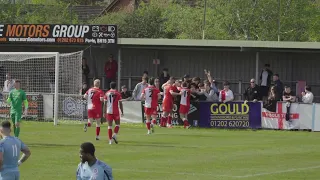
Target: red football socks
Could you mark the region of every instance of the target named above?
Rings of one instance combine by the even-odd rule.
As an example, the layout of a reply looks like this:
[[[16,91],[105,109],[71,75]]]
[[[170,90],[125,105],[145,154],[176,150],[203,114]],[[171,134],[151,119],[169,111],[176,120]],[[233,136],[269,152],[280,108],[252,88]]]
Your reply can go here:
[[[172,117],[170,116],[168,116],[167,120],[168,118],[168,124],[171,125],[172,123]]]
[[[100,132],[100,127],[96,127],[96,136],[99,136]]]
[[[112,138],[112,126],[110,129],[108,126],[108,134],[110,141]]]
[[[89,128],[90,126],[91,128],[91,123],[90,122],[87,124]]]
[[[185,119],[183,122],[184,122],[184,128],[188,127],[189,126],[191,125],[187,122],[189,121]]]
[[[161,122],[160,123],[161,127],[165,127],[166,125],[166,117],[161,117]]]
[[[146,122],[147,129],[150,130],[150,125],[151,123],[150,122]]]
[[[114,129],[114,133],[117,134],[119,131],[120,126],[118,125],[116,125]]]

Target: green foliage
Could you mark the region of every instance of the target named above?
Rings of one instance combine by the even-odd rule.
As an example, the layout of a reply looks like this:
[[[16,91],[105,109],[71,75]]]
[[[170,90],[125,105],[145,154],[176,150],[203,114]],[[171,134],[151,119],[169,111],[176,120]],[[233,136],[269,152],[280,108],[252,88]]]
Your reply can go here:
[[[120,37],[141,38],[167,38],[190,39],[201,39],[203,26],[205,30],[205,39],[211,39],[244,40],[264,40],[277,41],[279,36],[281,41],[320,41],[320,36],[319,32],[320,26],[320,0],[220,0],[207,0],[206,7],[206,19],[204,27],[204,5],[205,0],[198,1],[184,0],[164,0],[162,1],[152,1],[148,4],[141,4],[140,7],[133,12],[110,13],[94,21],[103,24],[111,23],[119,25]],[[279,29],[279,17],[280,19],[280,32]]]
[[[0,3],[0,18],[3,23],[35,23],[39,24],[41,23],[64,24],[77,23],[77,16],[71,13],[69,9],[67,4],[60,2],[47,2],[50,4],[44,4],[43,1],[39,4],[22,4],[20,3],[16,4],[12,4]],[[39,0],[33,0],[33,3],[35,3]]]

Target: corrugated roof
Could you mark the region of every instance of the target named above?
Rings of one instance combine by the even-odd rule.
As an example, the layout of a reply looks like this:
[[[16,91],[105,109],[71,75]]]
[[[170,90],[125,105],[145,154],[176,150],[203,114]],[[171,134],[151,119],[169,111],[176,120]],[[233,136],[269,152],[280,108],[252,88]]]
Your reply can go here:
[[[167,46],[186,47],[231,47],[238,48],[236,47],[249,48],[266,48],[287,49],[320,49],[320,42],[295,42],[261,41],[249,41],[227,40],[200,40],[178,39],[150,39],[128,38],[118,38],[118,44],[121,45],[145,46]]]

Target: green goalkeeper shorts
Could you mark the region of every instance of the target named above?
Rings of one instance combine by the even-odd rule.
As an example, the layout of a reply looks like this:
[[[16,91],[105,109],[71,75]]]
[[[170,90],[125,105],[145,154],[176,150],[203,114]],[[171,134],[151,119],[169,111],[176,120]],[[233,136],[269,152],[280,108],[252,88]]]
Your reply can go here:
[[[18,122],[21,122],[22,113],[16,113],[18,112],[14,113],[11,113],[10,116],[13,123],[14,124]]]

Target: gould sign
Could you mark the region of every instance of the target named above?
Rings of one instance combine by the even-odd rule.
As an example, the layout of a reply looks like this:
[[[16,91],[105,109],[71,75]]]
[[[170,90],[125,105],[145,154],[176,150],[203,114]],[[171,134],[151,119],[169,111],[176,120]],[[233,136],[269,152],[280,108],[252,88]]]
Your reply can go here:
[[[117,25],[69,25],[47,24],[0,24],[0,43],[16,43],[51,44],[109,44],[117,44]]]

